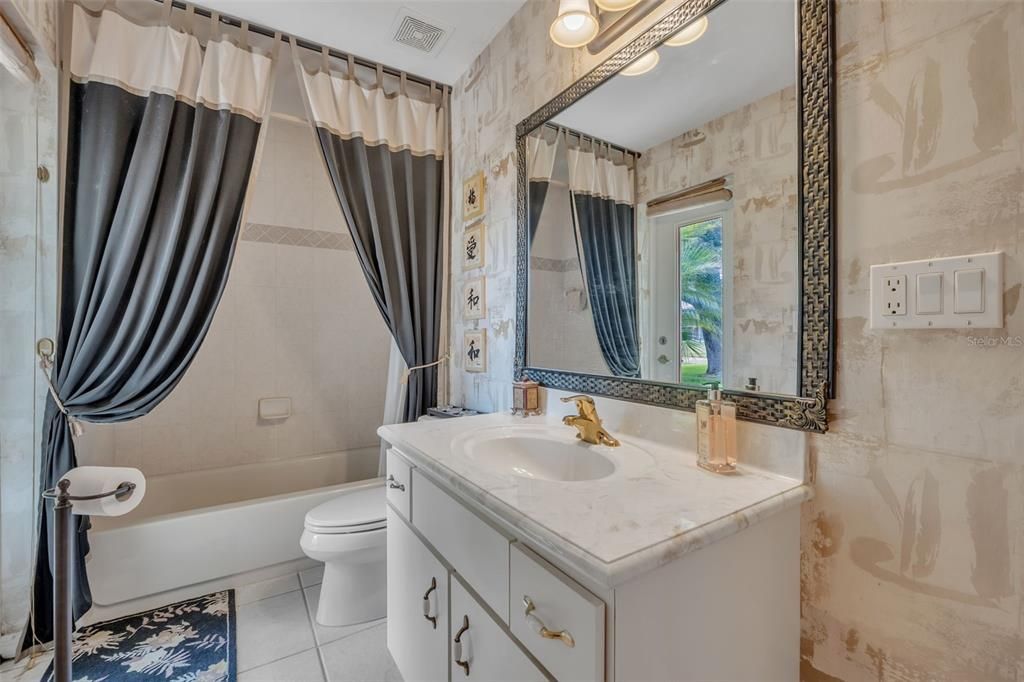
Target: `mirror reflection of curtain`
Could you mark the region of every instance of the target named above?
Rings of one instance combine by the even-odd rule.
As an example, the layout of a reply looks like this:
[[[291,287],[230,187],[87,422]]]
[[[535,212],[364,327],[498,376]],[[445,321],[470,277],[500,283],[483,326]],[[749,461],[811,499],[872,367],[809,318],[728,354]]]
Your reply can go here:
[[[569,178],[574,225],[584,280],[593,315],[595,328],[602,355],[614,375],[624,377],[640,377],[639,339],[637,321],[637,282],[635,220],[634,171],[626,157],[619,163],[612,161],[610,150],[595,143],[587,150],[581,140],[580,146],[568,148]]]
[[[203,46],[196,37],[164,25],[138,25],[109,8],[95,14],[71,3],[71,34],[61,279],[57,347],[43,422],[41,488],[50,489],[77,463],[73,437],[82,422],[121,423],[148,414],[175,388],[203,343],[226,284],[271,93],[272,56],[258,54],[224,35],[215,23],[213,37]],[[51,503],[41,513],[32,591],[32,615],[22,647],[53,639],[54,516]],[[86,570],[88,516],[77,516],[71,538],[73,620],[78,620],[92,605]]]
[[[311,74],[299,60],[297,48],[292,49],[309,117],[371,293],[409,369],[402,421],[414,421],[436,403],[437,395],[444,274],[444,235],[446,183],[447,92],[432,87],[422,100],[406,94],[406,79],[402,77],[399,92],[386,94],[379,69],[376,85],[365,87],[355,78],[354,63],[350,61],[348,73],[333,72],[326,63]]]
[[[560,128],[554,131],[554,135],[547,139],[550,127],[542,127],[527,137],[528,181],[528,220],[530,244],[532,246],[552,177],[556,157],[561,142],[564,138],[564,131]]]

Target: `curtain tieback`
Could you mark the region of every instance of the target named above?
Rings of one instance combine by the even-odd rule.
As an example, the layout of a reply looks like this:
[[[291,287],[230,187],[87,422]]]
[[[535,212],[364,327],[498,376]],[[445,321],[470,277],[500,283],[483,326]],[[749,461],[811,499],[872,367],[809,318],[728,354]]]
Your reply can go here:
[[[79,437],[84,433],[83,422],[76,417],[70,414],[69,410],[64,405],[59,396],[52,382],[49,371],[52,366],[52,360],[44,357],[40,359],[39,365],[49,390],[50,394],[59,410],[66,418],[73,437]]]
[[[439,365],[445,362],[449,359],[449,355],[446,353],[437,360],[433,362],[419,365],[408,368],[403,372],[401,379],[401,384],[406,385],[412,372],[417,370],[424,369]]]

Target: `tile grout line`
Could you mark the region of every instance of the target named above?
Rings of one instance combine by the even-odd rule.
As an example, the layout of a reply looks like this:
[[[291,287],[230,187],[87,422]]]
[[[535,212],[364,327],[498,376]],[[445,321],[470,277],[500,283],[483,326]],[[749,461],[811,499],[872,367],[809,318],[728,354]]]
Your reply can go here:
[[[237,674],[249,673],[271,665],[300,654],[316,650],[316,646],[291,653],[253,667],[243,670],[239,669]]]
[[[238,674],[254,671],[281,661],[290,657],[294,656],[314,650],[318,649],[316,634],[311,624],[313,647],[287,654],[244,670],[239,666]],[[301,594],[305,611],[309,621],[309,609],[305,599],[304,588],[301,587],[301,580],[297,571],[295,575],[300,587],[296,590],[290,590],[278,594],[266,596],[260,599],[236,606],[236,618],[237,616],[237,611],[245,607],[254,605],[260,602],[284,596],[297,591]],[[271,578],[267,580],[273,580],[278,578]],[[237,594],[238,588],[234,588]],[[286,576],[279,576],[279,578]]]
[[[300,590],[308,621],[313,635],[314,647],[320,667],[324,682],[329,682],[325,663],[318,636],[317,637],[316,626],[309,602],[306,596],[306,588],[302,587]],[[302,583],[301,576],[297,574],[301,586]]]

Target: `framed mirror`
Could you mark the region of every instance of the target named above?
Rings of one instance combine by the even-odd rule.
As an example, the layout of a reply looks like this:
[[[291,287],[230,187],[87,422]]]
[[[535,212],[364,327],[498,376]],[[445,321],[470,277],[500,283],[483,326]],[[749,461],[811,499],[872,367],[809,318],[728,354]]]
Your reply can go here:
[[[685,0],[667,16],[517,125],[518,227],[516,374],[550,387],[691,410],[712,383],[720,384],[746,420],[820,432],[827,430],[826,408],[834,372],[833,193],[833,2],[817,0]]]

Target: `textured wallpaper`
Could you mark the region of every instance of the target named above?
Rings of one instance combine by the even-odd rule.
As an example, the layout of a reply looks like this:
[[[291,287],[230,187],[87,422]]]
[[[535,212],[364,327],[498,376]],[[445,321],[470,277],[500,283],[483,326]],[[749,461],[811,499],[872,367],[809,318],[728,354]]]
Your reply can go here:
[[[830,405],[831,433],[809,437],[817,497],[803,509],[802,558],[802,672],[804,680],[1016,680],[1024,673],[1021,597],[1024,586],[1024,309],[1019,305],[1024,273],[1024,4],[1016,0],[839,0],[837,15],[838,398]],[[515,229],[514,125],[605,56],[554,47],[546,34],[557,3],[528,1],[455,86],[453,105],[454,183],[482,169],[487,175],[487,320],[465,321],[453,310],[453,401],[488,411],[509,407],[514,345]],[[866,323],[870,264],[995,250],[1006,251],[1005,328],[979,332],[873,332]],[[464,328],[488,329],[488,372],[466,374],[458,360]],[[465,276],[456,261],[452,276],[457,292]],[[460,215],[454,215],[455,243],[464,227]]]

